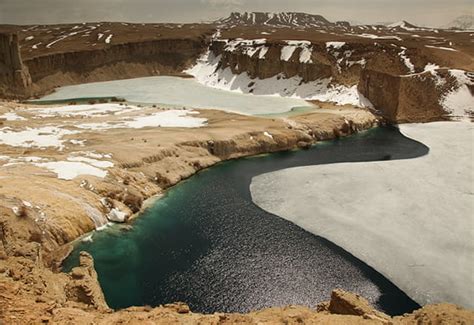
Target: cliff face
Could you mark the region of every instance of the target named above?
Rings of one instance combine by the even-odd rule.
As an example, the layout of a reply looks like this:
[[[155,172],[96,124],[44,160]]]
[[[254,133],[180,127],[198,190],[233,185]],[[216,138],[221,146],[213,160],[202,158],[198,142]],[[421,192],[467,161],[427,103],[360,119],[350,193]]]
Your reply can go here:
[[[24,99],[43,95],[60,86],[90,82],[159,75],[181,74],[183,70],[193,64],[202,52],[207,49],[212,28],[206,25],[182,25],[150,24],[91,23],[78,25],[34,26],[27,28],[16,26],[0,26],[0,97]]]
[[[396,76],[385,73],[372,70],[363,70],[360,81],[358,85],[358,90],[371,101],[374,107],[378,107],[386,119],[400,123],[409,122],[425,122],[434,121],[442,119],[448,119],[448,112],[444,111],[440,102],[443,93],[455,86],[445,70],[442,77],[449,81],[443,85],[437,85],[435,76],[428,72],[420,75],[404,76]]]
[[[77,52],[55,53],[32,58],[23,62],[28,66],[31,76],[35,93],[39,94],[49,91],[58,86],[87,82],[148,76],[166,74],[179,74],[186,67],[192,64],[207,47],[206,39],[204,37],[197,39],[169,39],[131,43],[113,45],[105,49],[88,50]]]
[[[467,98],[472,95],[473,82],[471,73],[461,70],[442,68],[432,63],[436,58],[416,48],[409,49],[392,44],[351,42],[270,41],[263,39],[214,39],[209,48],[210,54],[190,72],[200,81],[210,86],[263,95],[279,94],[283,96],[297,96],[305,99],[335,102],[339,104],[373,107],[388,120],[395,123],[414,122],[424,122],[447,119],[449,115],[459,119],[469,116],[472,106]],[[207,67],[201,70],[199,65]],[[371,102],[366,104],[365,98]]]
[[[31,79],[27,67],[23,65],[19,47],[18,36],[13,33],[0,33],[0,96],[7,97],[12,97],[18,94],[25,96],[29,96],[29,88],[31,85]]]

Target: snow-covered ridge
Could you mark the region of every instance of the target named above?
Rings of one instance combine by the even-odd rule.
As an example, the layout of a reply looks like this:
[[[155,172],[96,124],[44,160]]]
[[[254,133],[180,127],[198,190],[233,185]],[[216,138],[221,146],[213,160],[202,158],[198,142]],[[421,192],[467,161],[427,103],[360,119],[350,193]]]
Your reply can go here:
[[[431,31],[435,30],[430,28],[418,27],[403,20],[398,22],[397,22],[387,25],[388,28],[393,29],[402,29],[408,31]]]
[[[239,25],[242,26],[258,26],[289,27],[319,27],[333,24],[323,17],[324,16],[303,13],[291,12],[269,13],[271,12],[245,12],[241,13],[237,12],[233,12],[229,17],[218,20],[215,23],[221,26],[230,26],[230,27]]]

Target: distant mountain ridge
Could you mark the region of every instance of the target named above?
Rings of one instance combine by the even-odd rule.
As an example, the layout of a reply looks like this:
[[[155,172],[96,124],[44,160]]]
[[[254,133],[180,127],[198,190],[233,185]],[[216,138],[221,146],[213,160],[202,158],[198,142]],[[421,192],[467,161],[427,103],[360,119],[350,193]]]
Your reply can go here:
[[[341,21],[331,22],[321,15],[298,12],[282,12],[278,13],[264,12],[232,12],[228,17],[220,19],[214,22],[215,24],[226,27],[245,26],[265,26],[276,27],[299,28],[323,28],[327,27],[331,28],[338,27],[344,27],[348,28],[355,25],[368,26],[372,26],[369,24],[364,24],[360,23],[352,24],[346,21]],[[403,20],[395,23],[378,24],[374,24],[378,26],[384,26],[389,29],[395,29],[411,31],[423,29]]]
[[[448,24],[443,26],[443,28],[450,29],[464,29],[462,30],[469,29],[474,29],[474,16],[470,15],[463,15],[458,17],[452,21]]]
[[[317,15],[297,12],[283,12],[279,13],[261,12],[246,12],[242,13],[238,12],[232,12],[229,17],[217,20],[217,24],[230,26],[234,25],[253,26],[263,26],[286,27],[319,27],[333,24],[321,15]]]

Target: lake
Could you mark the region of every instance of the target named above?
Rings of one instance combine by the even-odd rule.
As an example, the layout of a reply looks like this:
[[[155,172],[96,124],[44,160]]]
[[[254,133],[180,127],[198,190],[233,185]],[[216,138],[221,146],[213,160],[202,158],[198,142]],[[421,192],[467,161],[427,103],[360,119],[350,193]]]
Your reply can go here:
[[[262,210],[252,203],[249,187],[253,176],[290,167],[345,162],[371,161],[414,158],[427,154],[429,149],[421,143],[405,137],[394,127],[380,127],[340,140],[323,142],[303,151],[292,151],[235,160],[219,164],[201,172],[172,188],[139,218],[134,221],[132,228],[116,225],[93,235],[93,242],[80,242],[64,264],[65,272],[77,265],[79,252],[83,250],[92,254],[107,302],[113,308],[123,308],[135,305],[156,305],[178,301],[186,302],[195,312],[246,312],[266,307],[296,304],[314,307],[318,302],[329,300],[331,289],[339,288],[361,294],[377,307],[391,315],[398,315],[419,308],[417,304],[378,272],[331,242],[308,232],[290,222]]]

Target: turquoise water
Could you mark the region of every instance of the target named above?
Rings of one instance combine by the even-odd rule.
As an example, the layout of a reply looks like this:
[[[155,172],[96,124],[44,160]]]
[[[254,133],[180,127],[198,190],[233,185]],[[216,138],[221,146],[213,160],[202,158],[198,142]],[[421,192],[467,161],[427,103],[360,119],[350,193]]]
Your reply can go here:
[[[109,305],[114,308],[122,308],[134,305],[157,305],[177,301],[187,302],[196,312],[245,312],[266,307],[296,304],[314,307],[319,302],[329,299],[331,289],[340,288],[361,294],[379,308],[392,315],[410,312],[419,306],[379,273],[337,246],[257,207],[251,200],[249,186],[253,176],[289,167],[352,161],[365,161],[412,158],[428,153],[428,147],[402,136],[396,128],[379,128],[348,138],[319,144],[306,151],[292,151],[226,162],[199,173],[171,189],[139,218],[134,221],[133,228],[116,226],[94,234],[92,243],[79,243],[64,265],[66,271],[77,265],[79,252],[84,249],[94,256],[100,282]]]

